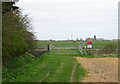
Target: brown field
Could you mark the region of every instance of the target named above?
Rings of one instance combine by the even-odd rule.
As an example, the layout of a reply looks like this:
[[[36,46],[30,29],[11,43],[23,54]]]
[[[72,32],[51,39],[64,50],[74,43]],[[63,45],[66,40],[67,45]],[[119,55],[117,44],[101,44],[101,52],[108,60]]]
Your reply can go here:
[[[77,61],[82,64],[82,66],[86,69],[88,73],[87,77],[83,78],[85,79],[81,81],[84,82],[118,82],[118,58],[86,58],[76,57]]]

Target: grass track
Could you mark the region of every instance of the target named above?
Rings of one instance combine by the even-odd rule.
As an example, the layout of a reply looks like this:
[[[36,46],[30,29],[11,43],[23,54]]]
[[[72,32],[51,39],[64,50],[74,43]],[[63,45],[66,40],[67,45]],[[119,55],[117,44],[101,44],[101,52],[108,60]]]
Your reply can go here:
[[[80,56],[80,53],[78,49],[53,49],[53,53],[52,51],[51,53],[57,56]]]
[[[74,51],[72,48],[72,50],[66,50],[65,52],[67,51],[67,56],[66,53],[64,53],[64,56],[61,56],[56,53],[61,52],[61,51],[56,50],[52,50],[52,52],[51,53],[47,53],[42,56],[34,61],[35,62],[26,65],[22,67],[12,71],[10,74],[13,74],[13,77],[12,77],[9,75],[10,76],[8,80],[6,81],[13,82],[29,82],[27,81],[32,82],[70,82],[71,80],[71,76],[73,76],[72,79],[73,77],[72,81],[74,82],[78,82],[85,77],[86,73],[86,72],[82,67],[81,65],[76,62],[76,59],[72,58],[74,57],[69,56],[71,53],[71,51]],[[75,65],[77,65],[77,69],[76,67],[74,75],[72,75],[72,71],[73,71]],[[80,53],[76,50],[75,49],[76,54]],[[19,74],[15,74],[15,72],[20,72]],[[69,54],[68,53],[69,51]]]

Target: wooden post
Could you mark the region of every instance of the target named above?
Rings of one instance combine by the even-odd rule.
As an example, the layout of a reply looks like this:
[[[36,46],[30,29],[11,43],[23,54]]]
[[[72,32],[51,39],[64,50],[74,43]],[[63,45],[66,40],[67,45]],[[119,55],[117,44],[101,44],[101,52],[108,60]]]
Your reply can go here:
[[[50,49],[50,47],[48,43],[48,52]]]

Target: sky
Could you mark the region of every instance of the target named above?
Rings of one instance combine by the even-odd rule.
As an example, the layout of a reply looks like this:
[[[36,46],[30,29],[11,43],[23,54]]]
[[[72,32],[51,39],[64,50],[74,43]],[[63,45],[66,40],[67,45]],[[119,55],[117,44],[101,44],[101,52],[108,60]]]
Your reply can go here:
[[[81,38],[85,39],[89,37],[93,38],[94,34],[95,36],[96,34],[97,38],[111,39],[117,39],[118,37],[118,1],[120,0],[20,0],[16,5],[20,7],[22,10],[23,14],[28,14],[30,19],[33,26],[33,32],[34,32],[37,39],[42,40],[50,40],[48,39],[57,40],[64,40],[77,39],[75,38],[81,39]]]

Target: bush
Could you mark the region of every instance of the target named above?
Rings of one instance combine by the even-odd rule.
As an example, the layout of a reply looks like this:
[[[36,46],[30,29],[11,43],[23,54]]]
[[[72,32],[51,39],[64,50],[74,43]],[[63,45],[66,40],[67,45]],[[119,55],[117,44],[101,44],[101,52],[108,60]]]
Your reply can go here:
[[[104,47],[102,47],[104,48],[100,50],[101,53],[106,54],[113,54],[117,53],[117,49],[118,51],[117,47],[118,49],[117,44],[111,43],[110,43],[108,44]]]

